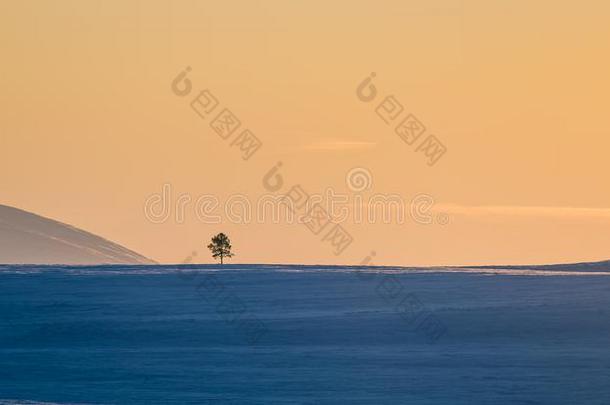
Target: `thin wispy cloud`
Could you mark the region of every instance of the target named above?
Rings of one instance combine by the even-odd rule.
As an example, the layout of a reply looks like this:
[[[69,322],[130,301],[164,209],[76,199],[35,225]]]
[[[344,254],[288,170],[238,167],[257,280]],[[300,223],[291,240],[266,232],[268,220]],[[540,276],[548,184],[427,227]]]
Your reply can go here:
[[[505,206],[501,205],[485,206],[468,206],[453,204],[439,204],[435,206],[435,210],[442,211],[456,215],[475,216],[509,216],[567,218],[598,219],[610,220],[610,208],[565,207],[559,206]]]
[[[323,141],[315,142],[305,145],[301,146],[301,149],[306,150],[331,151],[356,150],[369,149],[376,147],[377,143],[375,142],[360,141],[340,140],[327,140]]]

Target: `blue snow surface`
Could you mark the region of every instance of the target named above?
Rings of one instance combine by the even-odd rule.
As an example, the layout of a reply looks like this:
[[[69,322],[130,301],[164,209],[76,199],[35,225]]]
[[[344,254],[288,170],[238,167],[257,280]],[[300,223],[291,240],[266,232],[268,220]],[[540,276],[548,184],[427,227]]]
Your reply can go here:
[[[370,268],[333,266],[255,265],[184,265],[180,266],[0,266],[0,404],[495,404],[610,404],[610,269],[583,269],[523,268]]]

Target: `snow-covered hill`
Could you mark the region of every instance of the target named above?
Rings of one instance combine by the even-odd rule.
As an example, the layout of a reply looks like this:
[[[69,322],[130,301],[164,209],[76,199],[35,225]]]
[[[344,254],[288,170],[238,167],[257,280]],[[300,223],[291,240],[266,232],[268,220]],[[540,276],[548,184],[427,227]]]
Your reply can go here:
[[[63,223],[46,218],[12,207],[0,205],[0,263],[5,264],[151,264],[155,262],[124,247],[98,236]]]

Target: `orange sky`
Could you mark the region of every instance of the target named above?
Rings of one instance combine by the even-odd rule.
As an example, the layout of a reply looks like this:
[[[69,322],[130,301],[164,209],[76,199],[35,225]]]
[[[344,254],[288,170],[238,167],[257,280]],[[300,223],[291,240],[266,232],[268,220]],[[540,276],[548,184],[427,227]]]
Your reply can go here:
[[[563,2],[543,1],[260,1],[4,1],[0,6],[0,44],[3,56],[0,73],[0,202],[69,223],[122,244],[163,263],[180,262],[193,251],[199,251],[198,261],[211,262],[205,246],[213,232],[224,231],[230,235],[237,254],[233,262],[359,263],[374,249],[376,264],[411,265],[517,263],[541,263],[605,259],[610,257],[610,190],[608,186],[610,130],[606,112],[610,99],[610,3],[598,1]],[[142,209],[147,198],[171,183],[173,195],[215,195],[221,201],[236,193],[255,201],[265,192],[261,178],[280,160],[287,187],[297,183],[313,194],[330,188],[353,197],[344,180],[353,167],[364,168],[372,175],[372,187],[361,194],[398,194],[408,201],[422,193],[435,197],[435,211],[449,217],[449,223],[344,224],[354,241],[340,256],[301,224],[230,224],[224,214],[220,225],[201,223],[189,205],[183,224],[173,218],[159,225],[148,221]],[[263,142],[262,148],[247,162],[188,106],[195,94],[207,88]],[[424,155],[402,141],[374,112],[386,95],[393,95],[448,148],[435,166],[428,166]],[[171,91],[171,81],[188,65],[194,93],[181,99]],[[373,71],[379,95],[371,104],[356,98],[356,87]]]

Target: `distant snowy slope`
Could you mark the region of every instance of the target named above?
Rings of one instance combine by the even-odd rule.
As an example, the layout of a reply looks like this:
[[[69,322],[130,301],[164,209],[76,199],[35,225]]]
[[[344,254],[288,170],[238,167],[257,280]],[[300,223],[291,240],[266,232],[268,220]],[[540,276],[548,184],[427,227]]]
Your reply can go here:
[[[530,270],[553,271],[567,271],[576,272],[580,271],[585,272],[610,272],[610,260],[606,260],[602,261],[592,262],[570,263],[535,265],[501,265],[479,266],[464,266],[473,269],[492,269],[515,270]]]
[[[152,264],[154,261],[117,244],[83,230],[12,207],[0,205],[0,263],[5,264]]]

